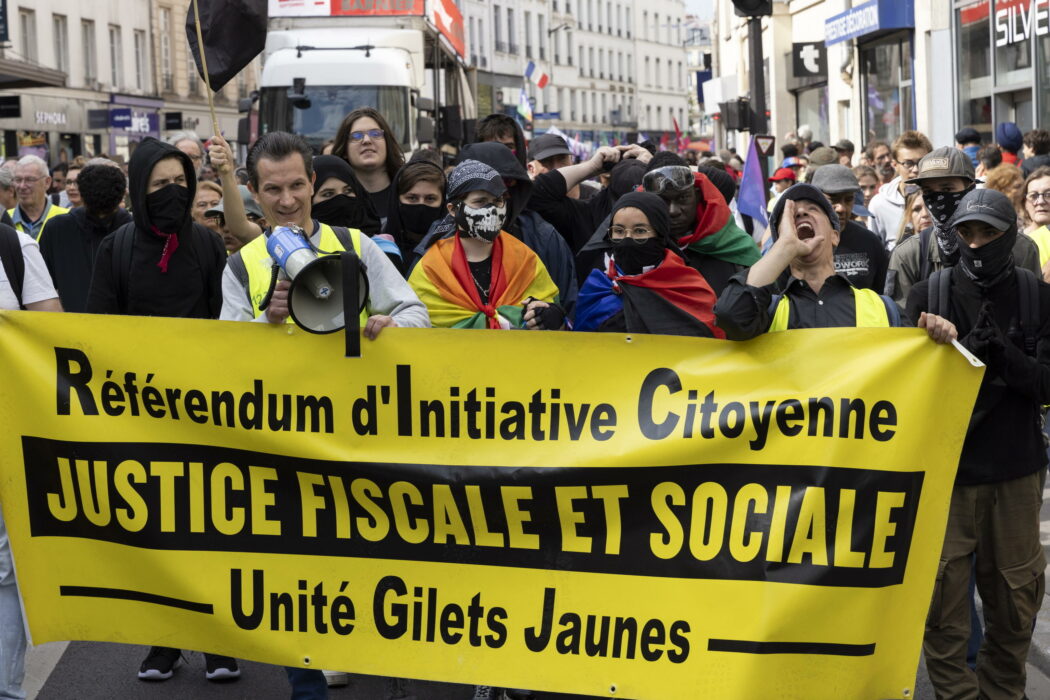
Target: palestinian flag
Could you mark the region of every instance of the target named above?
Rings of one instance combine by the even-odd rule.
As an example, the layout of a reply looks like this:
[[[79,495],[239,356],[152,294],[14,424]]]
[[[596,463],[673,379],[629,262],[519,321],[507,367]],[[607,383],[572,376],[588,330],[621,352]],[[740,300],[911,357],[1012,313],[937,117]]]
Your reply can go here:
[[[502,232],[494,241],[491,258],[492,272],[489,294],[490,304],[483,304],[475,283],[458,234],[440,240],[429,248],[409,277],[409,284],[427,307],[434,327],[493,329],[522,327],[522,303],[530,297],[547,302],[557,302],[558,290],[542,262],[530,248],[506,232]]]
[[[677,254],[667,249],[663,262],[651,270],[638,275],[622,275],[610,259],[608,270],[592,270],[579,292],[573,329],[577,331],[599,331],[603,324],[622,310],[627,332],[640,333],[725,338],[724,331],[716,326],[713,312],[716,296],[702,275],[695,269],[684,264]]]

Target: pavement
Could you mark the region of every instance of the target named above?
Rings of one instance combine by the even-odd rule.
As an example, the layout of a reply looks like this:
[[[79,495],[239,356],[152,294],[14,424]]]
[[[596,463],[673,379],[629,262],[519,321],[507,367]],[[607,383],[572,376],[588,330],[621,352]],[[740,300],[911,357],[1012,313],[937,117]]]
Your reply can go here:
[[[289,697],[289,688],[283,668],[242,661],[242,678],[232,683],[210,683],[204,679],[204,663],[201,654],[187,653],[185,664],[171,680],[160,683],[146,683],[138,680],[134,672],[148,651],[147,647],[88,642],[62,642],[33,647],[27,654],[25,689],[30,700],[173,700],[190,698],[194,700],[284,700]],[[473,688],[464,685],[384,678],[352,674],[349,686],[330,690],[331,700],[470,700]],[[1049,590],[1037,620],[1028,661],[1027,697],[1031,700],[1050,700],[1050,594]],[[1049,484],[1044,493],[1044,503],[1041,514],[1041,540],[1050,562],[1050,488]],[[913,700],[934,700],[935,696],[927,676],[924,664],[920,661]],[[579,700],[582,696],[544,692],[538,700]]]

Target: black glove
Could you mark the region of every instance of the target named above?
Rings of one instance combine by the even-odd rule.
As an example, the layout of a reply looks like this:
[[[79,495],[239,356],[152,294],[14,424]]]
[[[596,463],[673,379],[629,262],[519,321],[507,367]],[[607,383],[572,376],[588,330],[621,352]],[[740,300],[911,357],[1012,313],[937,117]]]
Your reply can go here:
[[[556,330],[561,329],[564,324],[565,314],[564,310],[557,304],[551,303],[548,306],[534,309],[534,316],[537,330]],[[536,299],[529,297],[523,304],[523,318]]]
[[[968,335],[961,341],[964,346],[987,365],[992,366],[1000,361],[1005,353],[1006,339],[994,318],[992,311],[993,307],[990,302],[985,302],[982,306],[974,326]]]

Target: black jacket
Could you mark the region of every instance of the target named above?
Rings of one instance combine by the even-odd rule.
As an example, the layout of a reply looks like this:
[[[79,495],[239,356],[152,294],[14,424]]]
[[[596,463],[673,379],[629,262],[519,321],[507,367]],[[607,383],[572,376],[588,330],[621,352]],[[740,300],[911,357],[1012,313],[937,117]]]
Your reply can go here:
[[[1028,475],[1046,467],[1047,457],[1041,427],[1041,406],[1050,402],[1050,285],[1039,281],[1040,324],[1035,357],[1025,354],[1019,327],[1019,296],[1017,274],[1011,275],[991,289],[983,290],[970,281],[959,265],[951,268],[951,320],[956,326],[960,341],[965,347],[983,303],[987,300],[993,304],[996,324],[1007,337],[1006,352],[982,358],[988,365],[978,395],[962,451],[956,483],[965,485],[1006,481]],[[916,323],[921,313],[927,310],[929,279],[914,285],[909,293],[907,311]]]
[[[178,236],[178,246],[170,257],[166,273],[159,266],[166,240],[152,232],[146,201],[148,181],[154,166],[164,158],[175,157],[182,163],[189,191],[195,192],[196,180],[191,160],[177,148],[148,137],[138,145],[129,162],[129,186],[134,220],[104,238],[98,249],[87,305],[88,313],[101,313],[197,318],[218,318],[222,306],[221,277],[226,261],[226,254],[219,235],[191,221],[192,195],[189,200]],[[130,269],[123,269],[121,252],[114,243],[124,230],[131,234],[132,250]]]
[[[1039,167],[1050,166],[1050,154],[1043,154],[1041,155],[1037,155],[1024,159],[1021,163],[1022,174],[1026,178]]]
[[[39,240],[40,250],[60,297],[63,309],[67,312],[85,312],[96,254],[103,239],[118,228],[132,221],[132,216],[120,207],[110,219],[101,219],[88,215],[84,207],[77,207],[67,214],[58,215],[49,221]]]

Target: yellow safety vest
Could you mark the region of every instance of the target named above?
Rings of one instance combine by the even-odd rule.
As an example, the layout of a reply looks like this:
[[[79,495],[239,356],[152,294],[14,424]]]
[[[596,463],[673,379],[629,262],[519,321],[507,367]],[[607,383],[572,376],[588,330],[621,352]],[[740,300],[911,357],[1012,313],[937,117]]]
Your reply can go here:
[[[260,235],[244,246],[239,251],[247,272],[249,281],[248,292],[251,302],[254,317],[258,317],[263,313],[258,307],[269,289],[272,274],[271,270],[273,262],[266,248],[267,235]],[[336,252],[345,250],[332,228],[322,222],[320,239],[317,248],[322,251]],[[360,231],[353,228],[348,229],[355,253],[361,257]],[[360,319],[362,328],[367,322],[369,316],[366,310],[361,312]],[[290,315],[285,322],[294,323]]]
[[[884,301],[880,295],[869,289],[852,288],[855,301],[856,327],[889,327],[890,325],[888,313]],[[769,328],[769,332],[788,330],[790,310],[790,303],[787,295],[783,295],[777,304],[773,318]]]
[[[1044,225],[1028,234],[1031,239],[1036,243],[1039,254],[1040,267],[1045,266],[1050,258],[1050,229]]]
[[[37,237],[38,241],[43,234],[47,221],[56,216],[67,213],[71,210],[51,204],[46,213]],[[15,228],[21,232],[31,236],[30,231],[26,230],[21,222],[15,221]],[[8,215],[13,221],[17,207],[7,211]]]

